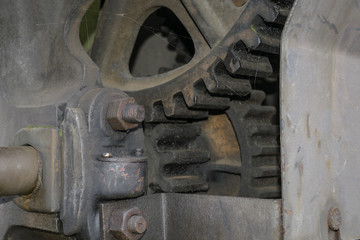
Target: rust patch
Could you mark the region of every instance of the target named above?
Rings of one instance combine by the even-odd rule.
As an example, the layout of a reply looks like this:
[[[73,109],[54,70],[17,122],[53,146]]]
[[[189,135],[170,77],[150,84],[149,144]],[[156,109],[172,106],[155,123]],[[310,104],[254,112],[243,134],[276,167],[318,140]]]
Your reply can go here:
[[[137,177],[139,177],[141,170],[141,168],[139,168],[136,174]]]
[[[138,182],[143,182],[144,181],[144,177],[142,177],[138,179]]]
[[[303,176],[303,163],[301,162],[298,167],[300,175],[301,176]]]
[[[327,160],[326,165],[329,175],[331,172],[331,162],[329,161],[328,162]]]
[[[285,208],[285,210],[284,208],[285,214],[289,215],[293,213],[292,210],[289,210]]]

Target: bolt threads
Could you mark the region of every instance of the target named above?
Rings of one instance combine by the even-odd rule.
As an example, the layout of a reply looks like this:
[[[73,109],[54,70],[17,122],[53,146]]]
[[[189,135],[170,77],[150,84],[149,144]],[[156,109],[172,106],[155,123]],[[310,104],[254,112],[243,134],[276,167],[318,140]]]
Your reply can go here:
[[[147,227],[147,223],[144,217],[136,215],[137,216],[132,216],[128,221],[128,230],[134,233],[140,234],[145,232],[145,231]]]
[[[122,116],[123,120],[129,123],[139,123],[145,120],[145,111],[143,106],[135,104],[126,105],[122,112]]]

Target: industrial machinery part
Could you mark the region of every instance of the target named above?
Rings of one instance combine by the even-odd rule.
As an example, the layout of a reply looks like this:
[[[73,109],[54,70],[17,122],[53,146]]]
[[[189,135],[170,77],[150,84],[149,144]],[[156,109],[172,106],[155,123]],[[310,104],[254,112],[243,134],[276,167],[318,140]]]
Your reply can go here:
[[[295,5],[283,34],[281,66],[281,116],[283,200],[283,218],[285,231],[284,235],[285,239],[360,239],[360,230],[357,226],[360,221],[360,208],[358,187],[360,180],[358,172],[360,170],[358,138],[360,131],[357,126],[360,119],[360,115],[358,107],[360,86],[358,82],[360,71],[360,49],[359,40],[360,4],[359,0],[349,1],[319,0],[321,1],[299,0]],[[328,222],[329,211],[335,208],[334,221]]]
[[[359,113],[352,103],[358,99],[357,79],[360,50],[356,41],[359,36],[360,4],[358,0],[343,2],[332,0],[298,0],[294,2],[290,0],[151,0],[97,0],[67,0],[60,1],[38,0],[4,0],[0,13],[0,31],[2,62],[0,66],[0,174],[0,239],[168,239],[358,239],[359,205],[353,182],[359,182],[356,141]],[[96,18],[99,12],[96,34],[89,32],[90,15]],[[87,43],[82,46],[79,37],[79,27],[84,25]],[[278,106],[280,76],[280,119],[274,114]],[[281,127],[281,162],[280,157],[278,122]],[[96,35],[92,45],[91,35]]]
[[[136,206],[140,209],[143,217],[149,221],[146,231],[141,240],[156,239],[167,239],[171,240],[190,239],[199,239],[199,236],[204,239],[281,239],[281,218],[280,214],[281,200],[256,199],[232,197],[189,194],[162,193],[160,194],[153,194],[133,200],[104,203],[100,204],[100,218],[102,223],[103,239],[113,239],[112,234],[113,216],[118,214],[118,212],[129,211]],[[117,218],[116,221],[120,226],[122,218]]]
[[[114,1],[108,0],[100,11],[99,25],[91,55],[102,71],[102,81],[105,86],[116,87],[126,91],[145,107],[146,112],[145,137],[146,152],[149,159],[148,176],[148,192],[206,192],[210,194],[270,198],[280,197],[280,174],[278,136],[278,127],[270,123],[276,109],[270,106],[261,106],[266,95],[261,91],[252,89],[251,83],[256,87],[269,82],[278,81],[280,38],[282,28],[291,5],[291,0],[276,4],[269,1],[254,0],[244,4],[235,4],[231,1],[147,1]],[[176,50],[178,59],[185,55],[192,60],[183,61],[183,65],[170,71],[159,68],[159,74],[147,76],[149,65],[143,71],[131,72],[133,56],[131,50],[141,36],[139,21],[145,24],[144,28],[156,30],[146,18],[150,13],[168,16],[167,10],[174,14],[188,32],[187,36],[176,34],[166,21],[159,29],[167,29],[168,47]],[[124,13],[123,17],[109,17],[109,13]],[[221,124],[221,130],[214,131],[214,124]],[[138,59],[139,64],[146,65],[146,60]],[[228,133],[231,137],[224,136],[224,132]],[[189,37],[194,43],[188,43]],[[228,145],[225,151],[224,144]]]
[[[100,14],[97,37],[91,52],[92,61],[79,44],[78,30],[82,17],[92,1],[66,1],[54,4],[44,0],[23,2],[20,11],[14,13],[18,8],[19,2],[9,2],[0,13],[3,18],[12,21],[2,21],[2,29],[9,31],[4,39],[4,58],[10,59],[2,69],[1,96],[7,100],[1,102],[3,113],[0,123],[7,123],[12,115],[17,117],[12,126],[3,133],[2,144],[31,149],[39,155],[38,162],[32,166],[37,174],[24,191],[11,192],[21,195],[4,199],[2,211],[14,212],[14,217],[1,223],[1,237],[9,239],[32,232],[32,238],[81,238],[85,239],[114,238],[125,239],[152,238],[154,223],[167,221],[163,215],[150,215],[140,201],[163,199],[168,195],[141,196],[147,194],[162,192],[192,192],[205,191],[209,194],[271,198],[280,196],[277,129],[270,121],[276,109],[261,104],[265,97],[264,92],[252,88],[251,81],[266,82],[276,81],[281,28],[286,18],[285,9],[291,8],[289,3],[279,5],[266,0],[253,0],[246,3],[227,1],[220,3],[188,1],[105,1]],[[183,43],[171,28],[165,29],[167,41],[175,50],[177,63],[171,69],[159,68],[156,76],[144,77],[142,72],[129,64],[137,35],[142,22],[160,7],[160,13],[168,18],[170,10],[177,16],[172,20],[184,25],[181,31],[190,36],[191,40]],[[255,227],[266,222],[276,239],[280,236],[279,200],[251,200],[229,197],[188,195],[170,195],[166,199],[174,199],[175,206],[180,199],[184,207],[193,208],[192,203],[206,201],[221,215],[222,202],[230,209],[240,202],[244,209],[230,218],[239,219],[250,206],[261,217],[250,220],[244,226]],[[135,198],[139,196],[139,207],[119,208],[111,213],[110,220],[97,208],[101,202],[105,208],[107,201]],[[232,238],[249,227],[242,228],[230,235],[226,223],[213,238],[227,236]],[[39,231],[27,230],[37,228],[31,219],[40,219]],[[210,227],[204,224],[201,235]],[[172,238],[173,233],[169,233],[162,238]],[[103,75],[100,79],[100,71],[94,62],[100,66]],[[124,31],[113,31],[119,27],[125,27]],[[41,67],[33,65],[39,58]],[[202,11],[207,4],[211,11]],[[145,119],[144,128],[140,123]]]

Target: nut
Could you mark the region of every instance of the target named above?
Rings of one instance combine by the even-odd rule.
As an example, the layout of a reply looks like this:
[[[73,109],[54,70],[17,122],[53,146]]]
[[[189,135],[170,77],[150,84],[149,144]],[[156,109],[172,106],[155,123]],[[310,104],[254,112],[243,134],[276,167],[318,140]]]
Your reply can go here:
[[[125,240],[136,240],[141,238],[147,227],[147,223],[140,210],[136,207],[129,209],[124,211],[120,210],[113,212],[110,224],[110,229],[109,229],[112,234],[116,239]]]
[[[111,127],[115,130],[126,130],[131,129],[137,127],[139,123],[143,121],[145,117],[145,111],[143,106],[137,105],[134,98],[130,97],[126,98],[122,98],[114,100],[110,102],[107,109],[106,118]]]
[[[329,210],[328,219],[328,225],[331,230],[335,231],[339,230],[341,223],[342,219],[341,216],[341,212],[338,207],[333,207]]]

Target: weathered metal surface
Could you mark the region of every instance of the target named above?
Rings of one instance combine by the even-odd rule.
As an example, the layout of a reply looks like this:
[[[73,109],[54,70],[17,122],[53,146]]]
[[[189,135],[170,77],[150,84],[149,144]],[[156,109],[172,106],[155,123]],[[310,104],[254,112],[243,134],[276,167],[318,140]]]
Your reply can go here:
[[[49,232],[59,233],[61,230],[59,217],[55,214],[49,214],[30,212],[23,210],[16,205],[12,200],[13,199],[8,197],[6,198],[0,198],[0,211],[2,215],[0,227],[0,239],[4,239],[4,237],[8,230],[9,229],[14,226],[23,226],[29,228],[33,228]]]
[[[91,91],[82,97],[77,108],[67,108],[65,112],[64,121],[61,126],[63,137],[63,195],[60,215],[63,225],[63,230],[66,235],[71,235],[79,233],[86,239],[98,239],[100,232],[96,205],[98,201],[131,198],[144,194],[144,182],[146,167],[146,156],[135,156],[136,148],[143,148],[143,133],[141,128],[133,129],[128,133],[113,130],[106,119],[107,106],[112,100],[129,97],[122,92],[114,89],[103,89],[99,88]]]
[[[120,209],[113,211],[110,221],[109,226],[110,233],[117,239],[122,240],[136,240],[141,238],[147,227],[147,223],[141,212],[137,207],[132,207],[134,208],[121,210]]]
[[[80,239],[75,236],[66,236],[62,234],[45,231],[41,231],[41,230],[24,227],[18,226],[14,226],[10,228],[9,229],[4,238],[4,240],[14,240],[12,239],[22,240],[26,239],[27,240],[76,240]]]
[[[343,1],[329,0],[298,0],[295,5],[283,34],[281,65],[281,121],[283,204],[284,233],[285,239],[326,239],[333,236],[329,233],[327,220],[330,208],[335,207],[341,211],[341,223],[337,238],[346,239],[360,239],[360,230],[358,226],[360,220],[360,192],[358,188],[360,181],[359,141],[360,131],[358,124],[360,120],[360,112],[358,104],[360,100],[360,86],[358,82],[360,74],[360,24],[360,1],[356,0]]]
[[[83,14],[92,1],[88,0],[78,0],[54,1],[40,0],[18,1],[6,0],[2,2],[3,6],[0,10],[1,46],[2,60],[0,70],[1,77],[0,88],[1,95],[12,105],[24,107],[44,106],[54,104],[60,104],[69,100],[81,90],[86,91],[88,86],[93,86],[99,77],[98,69],[86,54],[79,41],[78,32],[80,22]]]
[[[34,127],[30,128],[22,129],[15,135],[12,145],[29,145],[35,148],[38,152],[40,158],[41,170],[39,174],[39,183],[36,190],[29,195],[19,197],[14,199],[16,203],[25,210],[48,213],[54,213],[60,211],[61,185],[61,166],[60,133],[59,129],[50,127],[46,128],[37,128]]]
[[[29,144],[39,149],[43,168],[40,187],[32,198],[7,198],[0,205],[0,213],[5,217],[0,220],[1,237],[13,225],[59,232],[58,220],[56,215],[27,213],[14,204],[12,200],[25,209],[32,211],[47,212],[60,212],[60,217],[70,217],[63,224],[65,234],[80,234],[85,239],[97,239],[98,221],[96,209],[96,202],[103,199],[132,197],[144,194],[143,184],[146,161],[145,156],[136,156],[136,161],[132,161],[136,148],[144,148],[141,129],[136,128],[127,133],[115,132],[107,122],[105,116],[107,105],[110,99],[91,95],[79,103],[79,99],[90,89],[100,86],[98,69],[83,49],[79,41],[78,31],[82,17],[93,0],[67,0],[59,2],[44,0],[19,1],[3,1],[4,6],[0,11],[0,34],[2,61],[0,68],[1,79],[0,86],[0,132],[0,142],[3,147],[13,144]],[[103,153],[109,151],[116,157],[126,157],[127,162],[116,162],[99,161],[98,157]],[[63,165],[59,166],[59,149],[64,143],[65,149],[62,153],[65,160]],[[127,176],[129,183],[126,187],[119,180],[120,176],[126,182]],[[12,141],[18,129],[29,128],[21,131]],[[126,95],[117,90],[117,97]],[[61,182],[58,174],[62,170]],[[122,173],[123,167],[129,172]],[[67,118],[61,128],[64,118]],[[106,96],[110,92],[103,92]],[[110,93],[108,97],[115,97]],[[123,165],[132,166],[127,168]]]
[[[201,195],[173,194],[155,194],[132,200],[107,203],[100,204],[100,218],[102,225],[102,239],[115,239],[110,232],[110,220],[114,211],[130,209],[134,207],[138,207],[147,221],[147,229],[141,240],[153,239],[162,240],[178,240],[212,239],[216,240],[221,239],[281,239],[281,200],[275,200],[251,199],[246,198],[226,197]]]
[[[67,234],[78,234],[85,239],[99,239],[99,227],[97,205],[98,201],[138,197],[144,193],[144,182],[146,158],[143,154],[143,140],[142,129],[134,128],[127,132],[113,131],[105,117],[108,103],[115,98],[127,96],[121,92],[107,89],[96,89],[83,96],[89,89],[101,84],[97,82],[99,74],[97,67],[92,63],[81,47],[78,40],[78,27],[82,16],[91,1],[81,1],[65,0],[57,3],[42,0],[7,1],[1,11],[1,37],[5,60],[9,59],[0,70],[2,75],[1,94],[4,100],[0,102],[1,115],[0,119],[1,127],[6,126],[5,135],[1,135],[2,143],[8,143],[18,129],[30,126],[51,126],[60,131],[51,133],[62,137],[63,155],[62,197],[60,217],[63,221],[62,230]],[[270,156],[272,162],[278,148],[273,144],[275,132],[272,127],[257,129],[258,124],[267,123],[274,110],[260,107],[263,98],[261,93],[251,90],[249,78],[233,77],[245,73],[250,77],[258,76],[265,77],[270,74],[269,61],[262,56],[263,52],[251,52],[247,50],[278,52],[278,36],[264,34],[265,22],[258,14],[268,21],[276,21],[278,10],[266,0],[254,0],[245,6],[247,10],[225,40],[206,59],[202,58],[210,52],[208,44],[198,31],[198,27],[180,1],[105,1],[99,34],[108,38],[95,55],[103,68],[106,85],[131,90],[145,88],[174,80],[176,84],[161,88],[154,88],[149,95],[139,93],[148,104],[152,118],[163,120],[204,119],[210,109],[220,109],[224,112],[233,97],[247,97],[251,94],[249,111],[242,111],[255,120],[255,128],[248,129],[267,136],[265,143],[271,145],[252,148],[251,156]],[[148,239],[158,239],[159,234],[170,239],[184,239],[188,236],[193,239],[203,236],[215,239],[237,238],[242,235],[244,239],[280,237],[280,224],[279,201],[266,201],[245,199],[179,195],[167,197],[156,195],[134,200],[159,221],[160,231],[150,230]],[[189,64],[170,73],[155,77],[133,78],[128,71],[128,62],[137,32],[143,19],[160,6],[171,8],[189,31],[195,42],[196,53]],[[58,232],[59,224],[56,215],[24,213],[12,203],[5,203],[1,206],[0,214],[14,215],[0,222],[0,229],[4,230],[13,225]],[[269,170],[250,171],[262,184],[261,178],[268,178]],[[178,155],[174,152],[168,153],[185,161],[194,151]],[[60,209],[56,201],[46,209],[52,213]],[[164,108],[156,112],[154,103],[159,103]],[[155,207],[163,203],[160,216]],[[51,176],[50,184],[60,184]],[[279,33],[277,24],[270,32]],[[267,198],[274,189],[266,189]],[[186,220],[179,225],[175,222],[182,218]],[[207,152],[199,154],[207,160]],[[193,224],[187,234],[189,222]],[[148,101],[150,95],[156,98]],[[39,143],[43,149],[48,146]],[[131,204],[132,200],[121,204]],[[220,165],[219,172],[225,169]],[[154,113],[163,115],[153,117]],[[245,56],[243,61],[238,55]],[[53,172],[46,172],[50,177]],[[211,224],[204,224],[208,219]],[[200,216],[200,221],[195,220]]]
[[[17,195],[23,195],[30,194],[36,187],[38,183],[38,179],[40,168],[40,161],[39,156],[37,152],[33,147],[19,145],[22,147],[0,147],[0,196]]]
[[[79,96],[96,84],[99,76],[98,68],[93,63],[83,50],[79,42],[78,33],[79,24],[84,13],[91,0],[80,1],[68,0],[59,2],[46,0],[12,1],[2,1],[3,6],[0,10],[0,35],[2,62],[0,66],[1,79],[0,84],[0,146],[8,146],[14,144],[13,138],[18,130],[24,128],[32,129],[36,127],[47,128],[57,128],[63,120],[65,106],[74,104]],[[0,222],[0,234],[2,239],[8,228],[15,225],[41,229],[48,231],[59,231],[58,221],[55,215],[44,214],[26,213],[8,198],[0,203],[0,213],[3,217]],[[32,200],[27,202],[30,210],[53,212],[59,210],[59,179],[54,178],[47,182],[42,182],[43,186],[52,186],[45,191],[52,196],[44,202],[37,202],[35,207]],[[49,153],[46,145],[43,141],[41,152],[45,155]],[[43,180],[55,172],[51,171],[43,172]],[[20,199],[15,199],[18,203],[24,207],[25,202],[19,203]],[[35,138],[33,144],[42,140]],[[50,161],[45,164],[56,163]],[[41,194],[41,187],[37,193]],[[25,139],[17,139],[21,142]],[[54,165],[53,170],[58,166]]]

